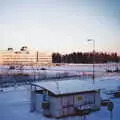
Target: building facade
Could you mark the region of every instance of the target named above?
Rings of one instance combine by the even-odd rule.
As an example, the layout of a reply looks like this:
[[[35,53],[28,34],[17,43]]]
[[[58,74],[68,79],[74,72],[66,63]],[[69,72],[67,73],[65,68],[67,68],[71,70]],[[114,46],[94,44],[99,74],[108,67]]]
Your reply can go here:
[[[0,64],[3,65],[51,65],[52,63],[52,56],[50,54],[44,53],[37,51],[31,51],[26,48],[28,47],[23,47],[19,50],[21,51],[15,51],[11,48],[12,49],[8,48],[8,50],[4,51],[0,51]]]
[[[87,81],[75,80],[66,80],[60,81],[58,80],[57,82],[53,81],[47,81],[35,83],[34,82],[31,86],[31,111],[37,111],[42,113],[46,116],[49,116],[57,118],[73,115],[83,115],[88,113],[91,112],[99,110],[100,108],[101,101],[100,92],[98,88],[96,89],[93,85],[86,82]]]

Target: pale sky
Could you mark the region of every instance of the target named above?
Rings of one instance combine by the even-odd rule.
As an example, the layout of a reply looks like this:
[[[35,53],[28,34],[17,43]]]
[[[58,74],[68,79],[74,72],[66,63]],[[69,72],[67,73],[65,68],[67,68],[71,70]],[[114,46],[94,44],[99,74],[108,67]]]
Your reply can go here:
[[[92,42],[87,42],[87,39],[94,39],[96,43],[96,51],[116,52],[120,55],[120,0],[0,0],[0,50],[7,49],[8,47],[12,47],[18,50],[21,46],[25,45],[33,49],[44,51],[69,53],[75,51],[82,51],[84,52],[92,50]]]

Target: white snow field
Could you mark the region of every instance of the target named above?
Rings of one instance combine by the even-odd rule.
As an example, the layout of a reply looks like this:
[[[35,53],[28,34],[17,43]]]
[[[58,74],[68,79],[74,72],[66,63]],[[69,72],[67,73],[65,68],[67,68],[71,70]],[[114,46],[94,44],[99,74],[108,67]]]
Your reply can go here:
[[[5,88],[0,93],[0,120],[57,120],[54,118],[48,118],[43,116],[42,113],[32,112],[30,112],[30,86],[24,85],[26,86],[20,86]],[[120,120],[120,98],[115,98],[110,95],[105,95],[104,93],[107,91],[117,90],[120,89],[120,73],[116,74],[113,73],[108,75],[105,74],[105,76],[97,77],[95,80],[95,86],[98,88],[102,89],[102,92],[101,97],[104,98],[108,98],[112,100],[114,104],[114,108],[112,113],[113,117],[114,118],[110,119],[111,114],[110,113],[107,109],[106,107],[101,107],[100,111],[95,112],[85,116],[71,116],[63,118],[58,119],[61,120]],[[91,67],[85,66],[87,67],[82,66],[81,68],[72,65],[69,67],[65,66],[59,67],[53,67],[49,68],[49,71],[55,70],[58,71],[67,70],[71,71],[72,70],[76,71],[77,70],[83,70],[82,68],[87,71],[91,70]],[[103,72],[105,71],[105,67],[100,67],[99,71]],[[91,78],[87,78],[83,80],[86,80],[91,83],[92,82],[93,82]],[[82,79],[76,78],[70,78],[73,79],[81,80]]]
[[[2,66],[1,64],[0,69],[0,74],[10,75],[11,74],[22,73],[35,76],[37,78],[42,77],[40,76],[45,76],[47,78],[58,77],[58,76],[62,77],[67,76],[69,77],[74,76],[87,77],[91,77],[92,75],[93,69],[93,65],[91,64],[62,64],[59,66],[52,66],[48,67],[44,66],[41,67],[37,66],[22,66],[22,68],[17,66],[16,65],[15,69],[9,69],[9,66]],[[112,65],[104,64],[95,64],[95,72],[96,76],[102,76],[105,72],[107,69],[111,69],[111,70],[116,68],[117,65],[120,70],[120,64],[110,64]],[[45,68],[47,70],[41,70],[41,68]]]
[[[5,88],[3,92],[0,93],[0,120],[55,120],[55,118],[47,118],[42,115],[42,113],[33,112],[32,114],[30,111],[30,91],[29,86],[20,86],[22,87],[17,87]],[[78,116],[70,117],[61,118],[60,120],[95,120],[110,120],[110,113],[107,109],[106,107],[102,107],[100,111],[96,112],[86,116],[86,118]],[[115,76],[111,77],[112,76],[108,77],[96,79],[95,84],[103,89],[110,90],[117,89],[120,85],[120,76]],[[120,120],[120,99],[112,99],[111,97],[111,99],[114,103],[114,109],[112,115],[113,113],[113,120]],[[90,82],[92,81],[90,80],[89,80]]]

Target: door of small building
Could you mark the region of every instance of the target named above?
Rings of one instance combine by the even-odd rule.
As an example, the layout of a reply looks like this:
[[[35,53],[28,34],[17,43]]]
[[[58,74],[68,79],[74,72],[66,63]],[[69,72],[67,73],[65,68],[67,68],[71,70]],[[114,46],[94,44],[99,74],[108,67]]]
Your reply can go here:
[[[62,112],[63,116],[65,116],[70,115],[74,113],[74,97],[72,96],[64,96],[60,99],[62,99],[62,104],[61,102],[62,106]]]

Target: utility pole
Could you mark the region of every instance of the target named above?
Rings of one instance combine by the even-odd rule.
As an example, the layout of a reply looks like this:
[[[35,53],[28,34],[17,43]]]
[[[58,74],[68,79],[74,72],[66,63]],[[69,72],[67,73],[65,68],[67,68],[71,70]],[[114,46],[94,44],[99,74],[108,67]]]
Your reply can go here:
[[[39,59],[39,52],[37,50],[36,59],[36,63],[38,63]]]

